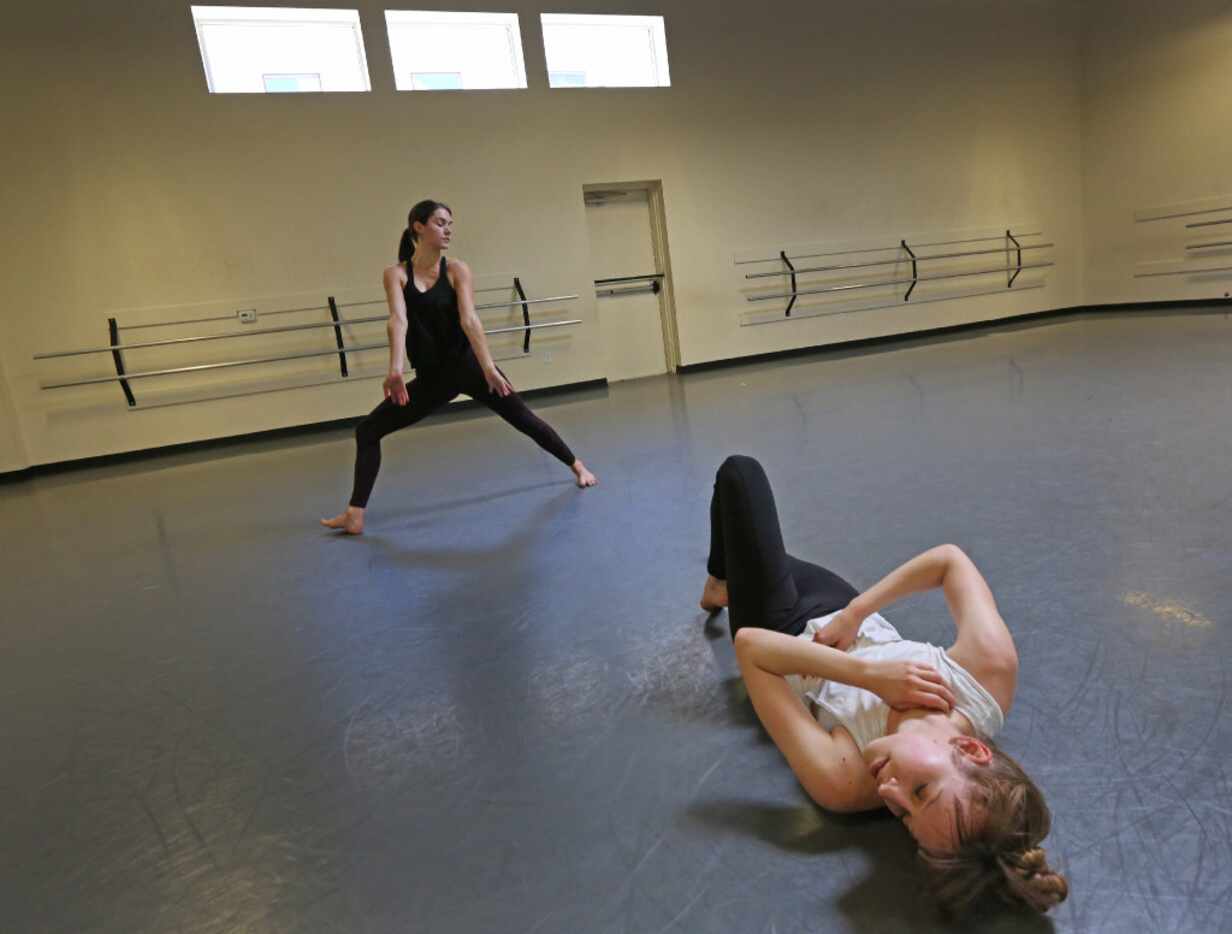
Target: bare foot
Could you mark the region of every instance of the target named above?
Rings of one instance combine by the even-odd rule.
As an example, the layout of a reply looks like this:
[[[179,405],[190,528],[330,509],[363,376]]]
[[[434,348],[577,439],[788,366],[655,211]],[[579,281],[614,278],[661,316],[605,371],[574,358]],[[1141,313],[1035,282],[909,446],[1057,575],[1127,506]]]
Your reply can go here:
[[[343,532],[350,535],[361,535],[364,527],[364,509],[352,506],[348,506],[347,510],[343,513],[330,519],[321,519],[320,523],[325,527]]]
[[[592,487],[597,485],[597,479],[594,474],[588,470],[580,459],[575,461],[571,467],[576,479],[576,485],[580,488]]]
[[[726,582],[708,575],[699,604],[702,609],[710,613],[716,613],[722,608],[728,606],[728,592]]]

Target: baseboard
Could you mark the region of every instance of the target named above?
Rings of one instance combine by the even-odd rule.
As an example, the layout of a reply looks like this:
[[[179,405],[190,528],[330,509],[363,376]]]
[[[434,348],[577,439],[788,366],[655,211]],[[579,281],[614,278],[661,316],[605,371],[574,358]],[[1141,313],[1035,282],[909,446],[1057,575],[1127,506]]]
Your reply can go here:
[[[24,481],[43,475],[73,471],[210,450],[219,450],[260,441],[278,440],[352,427],[360,421],[363,415],[344,418],[158,447],[49,463],[6,472],[0,472],[0,484]],[[607,386],[607,379],[600,378],[521,392],[524,399],[543,399]],[[466,399],[450,405],[447,415],[474,410],[480,407],[479,403]]]
[[[848,341],[813,345],[751,355],[683,365],[678,368],[679,373],[694,373],[754,363],[798,357],[849,353],[853,351],[921,342],[1012,325],[1041,322],[1046,320],[1080,316],[1089,313],[1173,310],[1193,310],[1197,308],[1213,308],[1232,309],[1232,299],[1202,299],[1161,302],[1142,302],[1081,306],[1053,309],[1013,316]]]

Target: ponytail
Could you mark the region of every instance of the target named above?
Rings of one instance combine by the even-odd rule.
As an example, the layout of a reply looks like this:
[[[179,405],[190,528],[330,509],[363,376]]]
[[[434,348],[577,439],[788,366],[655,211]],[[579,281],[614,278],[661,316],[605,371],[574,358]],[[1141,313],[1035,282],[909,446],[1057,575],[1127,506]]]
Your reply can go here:
[[[410,262],[414,252],[414,243],[409,226],[402,234],[398,248],[398,262]]]

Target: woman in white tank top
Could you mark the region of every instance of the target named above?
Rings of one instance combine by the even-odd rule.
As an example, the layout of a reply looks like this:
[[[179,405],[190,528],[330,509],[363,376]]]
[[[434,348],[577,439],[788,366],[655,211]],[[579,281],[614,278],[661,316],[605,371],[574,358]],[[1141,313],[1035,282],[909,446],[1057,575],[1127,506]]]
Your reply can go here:
[[[944,907],[957,912],[988,892],[1043,913],[1068,895],[1066,879],[1049,868],[1041,844],[1052,819],[1042,794],[1017,763],[992,743],[1012,705],[1017,679],[1017,654],[989,587],[972,561],[955,545],[941,545],[911,559],[863,593],[832,572],[786,554],[773,496],[761,465],[750,457],[732,456],[718,470],[711,506],[711,546],[701,606],[711,612],[728,609],[737,658],[757,715],[808,794],[824,808],[845,813],[886,807],[902,820],[935,878],[932,888]],[[948,649],[904,639],[878,612],[906,595],[935,588],[943,590],[959,635]]]

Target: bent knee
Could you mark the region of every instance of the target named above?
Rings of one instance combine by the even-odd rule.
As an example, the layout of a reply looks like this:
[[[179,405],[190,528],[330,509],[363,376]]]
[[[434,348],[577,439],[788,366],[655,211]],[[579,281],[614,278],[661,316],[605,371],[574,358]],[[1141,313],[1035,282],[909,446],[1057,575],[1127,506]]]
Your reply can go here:
[[[718,478],[745,476],[751,470],[758,471],[762,470],[760,463],[753,457],[741,454],[727,456],[720,466],[717,472]]]

